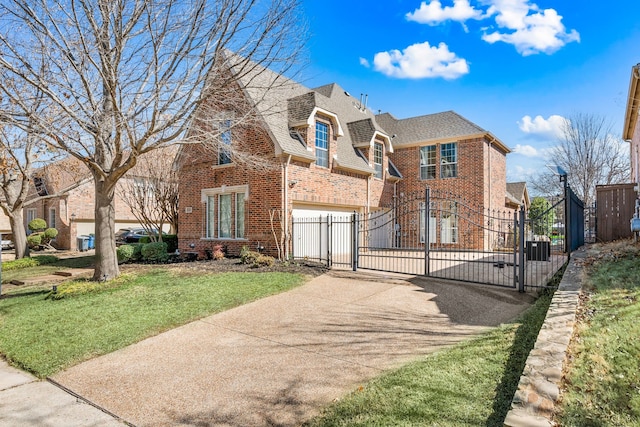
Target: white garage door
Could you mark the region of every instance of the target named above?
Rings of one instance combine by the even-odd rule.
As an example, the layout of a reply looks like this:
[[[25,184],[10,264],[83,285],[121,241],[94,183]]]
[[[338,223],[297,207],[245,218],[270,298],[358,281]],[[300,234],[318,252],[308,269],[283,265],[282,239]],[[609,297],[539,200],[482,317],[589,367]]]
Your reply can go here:
[[[354,210],[347,208],[295,206],[292,211],[293,225],[293,254],[295,259],[307,259],[334,264],[341,264],[350,265],[352,249],[352,226],[351,222]]]

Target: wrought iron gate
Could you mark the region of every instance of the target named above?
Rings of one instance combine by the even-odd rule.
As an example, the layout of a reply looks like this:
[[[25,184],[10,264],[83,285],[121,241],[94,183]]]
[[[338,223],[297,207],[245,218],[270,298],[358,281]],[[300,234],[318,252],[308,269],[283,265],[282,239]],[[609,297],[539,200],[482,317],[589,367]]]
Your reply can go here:
[[[319,261],[329,266],[386,271],[492,285],[520,289],[545,286],[554,273],[566,262],[565,239],[569,236],[579,234],[580,220],[576,219],[573,227],[565,227],[564,210],[578,211],[562,198],[551,205],[550,209],[538,218],[527,218],[524,210],[480,210],[472,203],[448,193],[426,189],[425,193],[402,195],[394,198],[393,203],[366,214],[354,214],[348,217],[330,216],[293,220],[293,258]]]

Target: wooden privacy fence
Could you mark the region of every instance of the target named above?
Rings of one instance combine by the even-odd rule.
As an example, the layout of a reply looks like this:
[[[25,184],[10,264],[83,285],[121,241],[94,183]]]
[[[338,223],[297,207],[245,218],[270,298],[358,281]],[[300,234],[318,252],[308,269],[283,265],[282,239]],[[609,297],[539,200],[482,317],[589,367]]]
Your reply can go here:
[[[630,221],[634,214],[636,206],[637,195],[634,189],[635,184],[629,184],[601,185],[596,186],[596,197],[597,241],[604,242],[633,237],[633,233],[631,232]]]

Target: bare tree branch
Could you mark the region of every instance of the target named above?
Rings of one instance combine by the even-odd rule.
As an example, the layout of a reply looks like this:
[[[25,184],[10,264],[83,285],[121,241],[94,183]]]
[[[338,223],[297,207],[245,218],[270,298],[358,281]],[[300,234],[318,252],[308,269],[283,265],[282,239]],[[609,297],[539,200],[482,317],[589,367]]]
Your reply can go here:
[[[247,105],[237,82],[240,77],[257,85],[278,85],[280,81],[259,79],[263,70],[270,69],[276,73],[291,73],[297,64],[304,42],[297,0],[36,0],[32,1],[6,0],[0,4],[0,73],[38,90],[51,106],[57,110],[61,119],[52,121],[40,114],[29,124],[36,132],[44,136],[48,144],[82,161],[92,173],[95,185],[96,251],[98,261],[94,275],[95,280],[111,279],[119,274],[115,248],[113,198],[117,182],[137,164],[139,156],[165,146],[178,143],[201,143],[216,151],[220,140],[219,127],[212,126],[206,131],[187,133],[202,108],[234,111],[234,128],[261,123],[255,104]],[[20,91],[5,90],[6,101],[24,105],[30,104]],[[233,161],[252,163],[253,156],[238,154]],[[40,73],[40,64],[46,64],[46,73]]]

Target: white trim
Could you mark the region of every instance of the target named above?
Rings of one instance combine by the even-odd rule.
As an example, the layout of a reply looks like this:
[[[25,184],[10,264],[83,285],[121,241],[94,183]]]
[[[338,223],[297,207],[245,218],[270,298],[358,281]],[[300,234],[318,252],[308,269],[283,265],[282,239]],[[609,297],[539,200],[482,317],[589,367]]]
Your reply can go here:
[[[228,186],[224,185],[216,188],[206,188],[201,190],[201,202],[206,204],[208,196],[215,196],[219,194],[245,192],[245,202],[249,197],[249,189],[248,185],[244,185]]]
[[[316,114],[319,113],[330,118],[335,128],[335,132],[334,132],[336,136],[344,136],[344,132],[341,125],[337,115],[326,110],[322,108],[315,106],[308,118],[303,122],[290,125],[290,127],[298,127],[304,124],[308,127],[312,127],[316,120]]]

